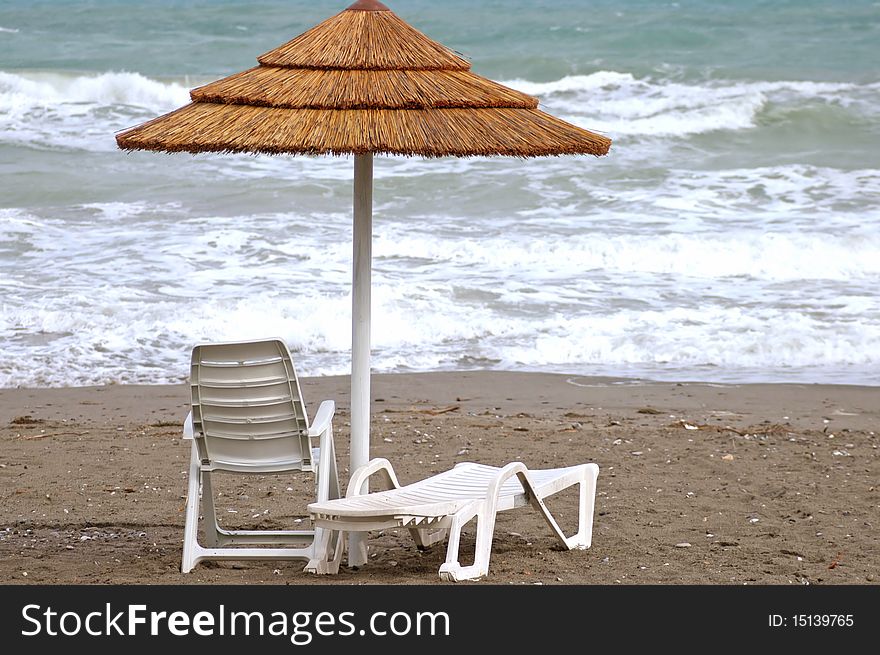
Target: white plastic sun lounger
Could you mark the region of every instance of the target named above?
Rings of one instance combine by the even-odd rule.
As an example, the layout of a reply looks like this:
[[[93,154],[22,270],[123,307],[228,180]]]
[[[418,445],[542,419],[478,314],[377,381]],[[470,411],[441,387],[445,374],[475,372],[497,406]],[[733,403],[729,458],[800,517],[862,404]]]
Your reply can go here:
[[[452,581],[474,579],[487,575],[495,522],[496,513],[530,504],[539,511],[561,544],[568,549],[587,549],[591,543],[598,466],[592,463],[557,469],[528,470],[524,464],[515,461],[501,468],[472,463],[460,463],[452,469],[414,483],[401,487],[388,460],[377,458],[355,471],[351,478],[346,498],[310,503],[308,508],[315,526],[325,529],[320,543],[316,544],[316,558],[305,569],[315,573],[337,573],[344,548],[344,534],[339,534],[332,548],[334,532],[365,531],[402,527],[409,528],[419,547],[426,547],[444,539],[448,533],[447,557],[439,572],[442,579]],[[569,537],[564,534],[544,503],[544,499],[575,484],[579,484],[579,512],[577,533]],[[473,565],[463,566],[458,562],[461,529],[475,517],[477,521],[475,559]],[[366,480],[376,473],[381,473],[391,490],[360,495],[358,491]]]

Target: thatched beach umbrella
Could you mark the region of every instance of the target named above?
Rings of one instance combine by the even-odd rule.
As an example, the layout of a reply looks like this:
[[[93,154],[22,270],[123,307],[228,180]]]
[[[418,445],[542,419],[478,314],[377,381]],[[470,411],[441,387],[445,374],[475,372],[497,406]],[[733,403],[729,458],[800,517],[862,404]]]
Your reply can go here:
[[[438,157],[500,155],[522,157],[573,154],[605,155],[611,139],[582,129],[540,111],[537,99],[471,73],[469,62],[413,28],[377,0],[358,0],[355,4],[285,44],[258,57],[258,66],[193,90],[189,105],[116,135],[119,148],[164,151],[327,155],[354,155],[354,249],[352,319],[351,471],[369,459],[370,345],[370,298],[373,154]],[[348,561],[355,566],[366,561],[362,540],[352,540]]]

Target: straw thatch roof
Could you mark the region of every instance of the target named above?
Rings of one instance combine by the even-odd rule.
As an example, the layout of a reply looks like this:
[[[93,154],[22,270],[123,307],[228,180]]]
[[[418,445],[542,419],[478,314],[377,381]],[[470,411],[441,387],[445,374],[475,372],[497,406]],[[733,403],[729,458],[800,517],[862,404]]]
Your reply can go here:
[[[192,104],[116,135],[121,149],[200,152],[239,152],[307,154],[354,154],[377,153],[432,156],[606,154],[612,142],[607,137],[584,130],[540,111],[537,99],[471,73],[469,62],[413,28],[377,0],[359,0],[354,5],[285,44],[257,58],[260,65],[191,91]]]

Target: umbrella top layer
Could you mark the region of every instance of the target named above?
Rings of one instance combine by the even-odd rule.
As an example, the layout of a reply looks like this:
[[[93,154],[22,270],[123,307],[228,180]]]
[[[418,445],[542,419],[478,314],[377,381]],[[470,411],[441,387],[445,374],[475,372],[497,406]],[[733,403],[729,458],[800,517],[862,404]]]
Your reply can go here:
[[[357,11],[390,11],[390,9],[385,5],[377,0],[358,0],[347,8],[348,10]]]
[[[116,135],[118,146],[124,149],[200,152],[252,152],[274,154],[354,154],[377,153],[431,156],[505,155],[526,157],[544,155],[577,154],[606,155],[611,139],[564,122],[537,109],[539,100],[472,73],[469,62],[412,27],[377,0],[361,0],[285,44],[258,57],[259,66],[192,90],[192,104]]]
[[[285,44],[258,57],[258,61],[264,65],[304,68],[378,69],[468,70],[471,63],[412,27],[383,5],[383,9],[362,9],[358,5],[376,6],[381,3],[364,2],[356,4],[328,19]]]

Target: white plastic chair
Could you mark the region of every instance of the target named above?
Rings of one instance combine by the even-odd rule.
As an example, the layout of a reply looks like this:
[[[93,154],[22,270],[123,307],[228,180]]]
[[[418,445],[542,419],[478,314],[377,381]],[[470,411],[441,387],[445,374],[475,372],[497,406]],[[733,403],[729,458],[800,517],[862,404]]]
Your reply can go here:
[[[314,561],[316,543],[329,543],[322,528],[306,530],[227,530],[219,528],[210,477],[216,472],[267,474],[300,471],[315,473],[316,499],[322,501],[340,497],[332,427],[335,406],[333,401],[324,401],[310,424],[289,350],[281,338],[246,342],[200,344],[192,350],[190,379],[192,407],[184,426],[184,438],[192,441],[181,572],[190,572],[201,560],[214,559],[250,560],[259,559]],[[204,547],[198,541],[200,506],[203,514]],[[321,568],[316,562],[311,569]],[[316,438],[319,447],[312,447]]]
[[[378,530],[399,527],[409,528],[419,547],[426,547],[443,540],[448,534],[447,557],[439,572],[442,579],[454,582],[487,576],[496,515],[500,512],[529,504],[539,511],[561,544],[568,549],[587,549],[591,544],[598,466],[592,463],[563,468],[529,471],[523,463],[515,462],[500,468],[472,463],[460,463],[452,469],[406,486],[401,487],[388,460],[377,458],[355,471],[350,480],[346,498],[310,503],[308,508],[315,525],[325,529],[317,548],[316,560],[321,563],[320,570],[312,565],[305,570],[321,573],[337,573],[344,549],[344,532]],[[577,531],[570,537],[565,536],[543,499],[575,484],[579,485],[579,511]],[[458,562],[461,529],[475,517],[477,521],[475,559],[472,565],[463,566]],[[391,490],[360,495],[359,491],[367,479],[376,473],[381,473]],[[341,537],[333,542],[337,530]]]

